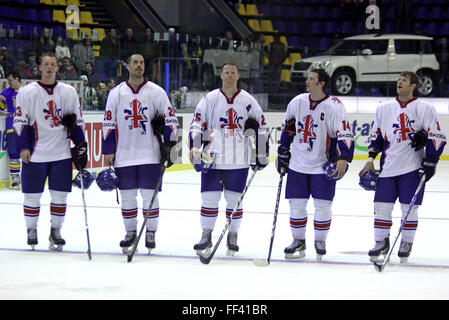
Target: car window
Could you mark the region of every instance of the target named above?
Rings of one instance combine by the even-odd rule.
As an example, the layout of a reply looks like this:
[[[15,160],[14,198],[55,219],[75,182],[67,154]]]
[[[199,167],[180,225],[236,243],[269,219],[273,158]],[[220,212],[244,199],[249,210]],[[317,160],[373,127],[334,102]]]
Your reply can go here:
[[[327,50],[325,53],[326,54],[332,55],[347,56],[355,55],[357,50],[358,49],[359,49],[361,45],[361,41],[357,40],[343,40]]]
[[[363,44],[363,48],[361,48],[362,50],[365,49],[371,49],[373,53],[371,54],[376,55],[381,55],[386,54],[388,47],[388,40],[371,40],[369,41],[365,41]]]
[[[359,54],[365,49],[371,49],[373,55],[379,55],[387,53],[388,44],[388,40],[343,40],[327,50],[325,54],[333,55],[346,56],[350,56],[354,55]]]
[[[395,50],[397,54],[429,54],[433,53],[432,48],[431,42],[428,40],[413,40],[405,39],[397,40],[399,39],[395,40],[394,39],[395,46]]]

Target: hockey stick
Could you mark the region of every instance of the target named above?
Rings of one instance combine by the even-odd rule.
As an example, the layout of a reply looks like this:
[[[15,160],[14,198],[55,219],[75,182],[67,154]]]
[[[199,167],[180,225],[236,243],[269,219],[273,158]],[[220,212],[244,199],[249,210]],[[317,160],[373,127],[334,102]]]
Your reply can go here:
[[[282,169],[280,176],[280,177],[277,196],[275,208],[274,215],[272,230],[270,243],[268,257],[267,259],[259,259],[257,258],[253,260],[253,263],[257,266],[268,266],[270,263],[273,244],[277,219],[278,212],[281,192],[283,180],[285,173],[285,169]]]
[[[247,191],[259,167],[257,166],[256,165],[255,169],[251,175],[243,191],[239,198],[238,202],[234,208],[223,230],[212,251],[208,256],[204,256],[200,254],[199,255],[200,261],[204,264],[209,264],[218,248],[224,236],[224,235],[228,229],[231,222],[243,199],[243,198]]]
[[[424,173],[423,175],[418,186],[412,199],[408,209],[405,216],[404,217],[394,242],[388,254],[384,259],[382,264],[380,264],[375,261],[373,263],[376,271],[381,272],[383,271],[387,264],[397,241],[401,233],[409,215],[413,206],[414,206],[416,200],[419,192],[420,192],[424,184],[426,179],[426,175]]]
[[[86,231],[87,240],[88,248],[87,253],[90,261],[92,258],[91,253],[91,249],[90,240],[88,223],[87,216],[87,212],[86,205],[84,188],[83,184],[83,180],[82,171],[80,171],[80,176],[81,188],[83,204],[85,221]]]
[[[131,262],[135,253],[142,234],[145,227],[150,214],[151,209],[158,193],[161,185],[163,176],[166,169],[168,165],[168,161],[166,160],[163,165],[161,173],[156,186],[151,200],[147,211],[145,215],[144,220],[141,227],[138,235],[133,242],[128,251],[127,262]]]

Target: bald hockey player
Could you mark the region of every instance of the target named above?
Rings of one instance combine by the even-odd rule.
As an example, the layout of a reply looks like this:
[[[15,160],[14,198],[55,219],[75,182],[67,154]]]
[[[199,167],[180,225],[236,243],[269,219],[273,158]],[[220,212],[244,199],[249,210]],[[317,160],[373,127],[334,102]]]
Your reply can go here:
[[[253,170],[260,170],[268,164],[268,128],[260,105],[249,93],[237,87],[239,72],[237,65],[233,63],[227,63],[223,66],[221,75],[222,83],[221,88],[213,90],[204,96],[197,106],[194,115],[189,134],[190,142],[190,160],[201,174],[201,196],[202,200],[200,221],[202,229],[201,241],[193,246],[199,255],[204,251],[208,251],[212,246],[212,235],[218,215],[219,209],[218,205],[223,193],[226,201],[226,215],[229,219],[245,187],[250,164]],[[240,203],[229,225],[227,240],[228,255],[234,255],[239,249],[237,238],[243,214],[243,205]],[[251,152],[251,139],[254,139],[255,154]],[[253,154],[254,161],[250,162]]]

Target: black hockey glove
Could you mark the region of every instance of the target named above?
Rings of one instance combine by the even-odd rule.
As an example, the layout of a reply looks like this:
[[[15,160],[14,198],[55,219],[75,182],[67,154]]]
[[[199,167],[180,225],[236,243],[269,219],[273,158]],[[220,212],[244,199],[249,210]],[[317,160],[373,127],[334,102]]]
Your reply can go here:
[[[167,161],[167,168],[168,168],[173,165],[174,161],[171,158],[171,152],[174,147],[177,144],[174,142],[163,142],[161,146],[161,150],[160,163],[163,164]]]
[[[246,136],[250,136],[254,134],[257,134],[258,128],[259,130],[259,125],[258,121],[253,118],[249,118],[245,121],[244,130],[244,135]]]
[[[68,114],[64,116],[63,115],[62,122],[61,120],[63,126],[66,128],[67,132],[67,137],[68,139],[71,135],[73,130],[75,129],[76,125],[77,118],[76,114],[72,113],[73,114]]]
[[[163,116],[159,115],[155,115],[155,116],[151,121],[151,125],[153,129],[153,133],[156,135],[164,135],[165,124],[165,120]]]
[[[284,147],[280,146],[278,148],[278,156],[276,160],[276,167],[277,171],[281,174],[283,173],[287,173],[291,156],[290,150]]]
[[[412,148],[415,148],[415,151],[417,151],[425,147],[427,143],[428,138],[428,134],[426,130],[423,129],[416,132],[413,137],[411,145]]]
[[[72,148],[71,147],[71,152],[72,160],[76,168],[76,169],[80,171],[86,167],[88,159],[87,150],[88,152],[87,143],[88,142],[82,141],[76,146]]]
[[[429,181],[433,176],[435,174],[436,166],[438,162],[438,158],[427,157],[422,160],[421,164],[421,168],[419,169],[419,173],[420,179],[424,173],[426,177],[426,178],[425,182]]]

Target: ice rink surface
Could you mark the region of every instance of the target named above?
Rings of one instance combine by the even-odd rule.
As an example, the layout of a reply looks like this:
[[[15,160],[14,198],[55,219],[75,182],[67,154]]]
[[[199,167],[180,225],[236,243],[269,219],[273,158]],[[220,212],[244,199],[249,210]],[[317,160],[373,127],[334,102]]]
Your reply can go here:
[[[20,191],[0,190],[0,300],[32,299],[93,300],[129,299],[174,300],[364,300],[380,299],[419,300],[449,300],[449,218],[448,213],[449,185],[449,161],[440,161],[435,177],[427,184],[423,205],[419,212],[419,224],[411,256],[408,264],[400,264],[397,256],[398,242],[390,262],[382,273],[376,272],[367,255],[373,244],[373,193],[358,187],[358,173],[364,162],[359,160],[352,163],[346,176],[338,182],[333,208],[333,219],[327,242],[327,254],[321,262],[317,262],[313,242],[313,202],[309,201],[306,258],[299,260],[284,260],[283,248],[291,243],[288,202],[282,191],[271,265],[264,267],[254,266],[253,258],[267,258],[279,177],[273,163],[256,175],[246,195],[243,205],[244,213],[238,241],[241,250],[232,259],[226,256],[225,237],[209,265],[201,264],[192,247],[201,238],[200,215],[200,175],[192,170],[166,172],[162,191],[159,195],[160,209],[159,229],[156,234],[157,248],[148,257],[142,238],[137,255],[130,264],[118,245],[125,235],[120,209],[115,192],[101,192],[94,182],[86,192],[87,212],[92,250],[92,261],[86,255],[87,245],[81,190],[74,188],[68,199],[68,207],[62,234],[67,243],[62,253],[47,252],[50,224],[48,188],[42,197],[38,233],[39,243],[33,252],[26,243],[26,231],[22,205],[23,196]],[[223,198],[213,237],[214,245],[225,225],[225,204]],[[400,210],[396,203],[391,238],[392,243],[399,229]],[[139,208],[139,227],[143,219]]]

